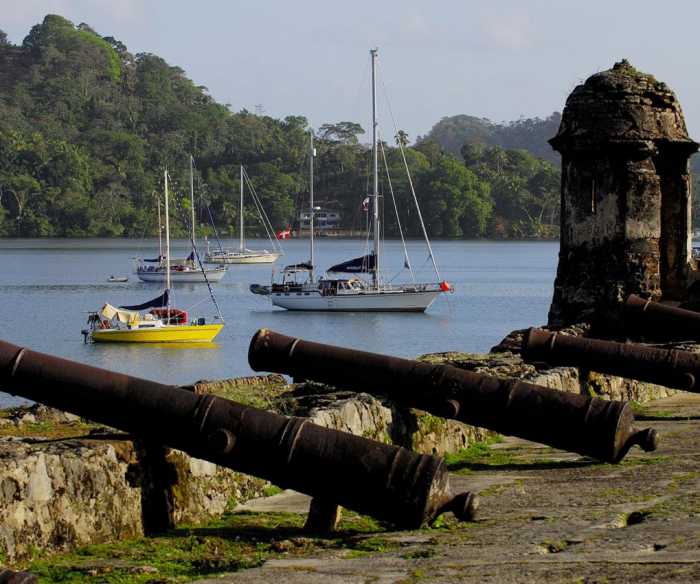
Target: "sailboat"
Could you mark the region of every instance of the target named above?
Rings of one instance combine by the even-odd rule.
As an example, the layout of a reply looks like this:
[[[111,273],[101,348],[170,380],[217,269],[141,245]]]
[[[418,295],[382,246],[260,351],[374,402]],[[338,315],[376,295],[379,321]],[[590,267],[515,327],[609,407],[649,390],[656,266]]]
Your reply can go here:
[[[281,282],[273,282],[270,286],[254,284],[249,287],[252,293],[269,296],[273,305],[290,310],[307,311],[397,312],[424,312],[441,293],[452,291],[452,287],[445,280],[441,282],[419,208],[418,213],[438,281],[434,283],[391,284],[382,281],[380,269],[380,230],[378,172],[378,146],[376,104],[376,68],[377,50],[370,50],[372,66],[372,84],[373,190],[372,197],[373,249],[371,253],[336,265],[328,269],[326,273],[371,274],[371,282],[359,276],[344,278],[314,278],[314,214],[319,208],[314,207],[313,192],[313,159],[315,154],[312,136],[310,163],[310,261],[285,267],[282,271]]]
[[[171,285],[170,270],[165,270],[165,289],[161,295],[151,300],[138,305],[116,307],[107,303],[98,311],[90,313],[88,319],[89,328],[82,331],[85,341],[102,342],[155,343],[186,342],[211,342],[223,328],[223,319],[212,292],[212,299],[217,310],[220,323],[208,324],[205,318],[200,317],[190,322],[188,312],[171,306]],[[170,264],[170,241],[168,197],[168,175],[166,170],[164,176],[165,208],[165,266]]]
[[[281,247],[271,237],[274,231],[250,183],[248,183],[262,222],[267,233],[274,251],[249,249],[245,247],[244,224],[244,182],[248,182],[243,165],[240,165],[240,201],[239,224],[239,250],[220,249],[216,251],[207,251],[204,263],[234,264],[273,263],[281,256]]]
[[[135,267],[135,273],[141,281],[152,283],[165,283],[168,278],[175,283],[202,283],[217,282],[221,280],[227,271],[226,266],[222,265],[202,269],[197,265],[194,248],[187,258],[172,258],[166,262],[161,251],[157,258],[136,258]],[[190,194],[191,216],[191,237],[193,247],[195,243],[195,215],[193,169],[193,159],[190,155]],[[160,230],[160,218],[159,220],[159,232]]]

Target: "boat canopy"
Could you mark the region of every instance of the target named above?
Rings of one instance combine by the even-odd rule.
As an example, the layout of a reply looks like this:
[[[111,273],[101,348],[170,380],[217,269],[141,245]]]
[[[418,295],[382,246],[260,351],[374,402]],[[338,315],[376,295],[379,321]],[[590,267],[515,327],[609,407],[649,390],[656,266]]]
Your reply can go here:
[[[376,259],[374,254],[370,254],[355,258],[339,264],[334,265],[327,270],[328,272],[343,273],[368,273],[374,271],[376,267]]]
[[[150,308],[159,308],[168,306],[169,296],[169,290],[166,289],[161,295],[149,301],[145,302],[141,304],[128,306],[121,306],[118,308],[128,311],[133,311],[144,310]]]
[[[140,314],[137,312],[119,309],[107,303],[101,308],[100,315],[109,320],[111,320],[116,317],[120,322],[125,324],[137,322],[140,320]]]

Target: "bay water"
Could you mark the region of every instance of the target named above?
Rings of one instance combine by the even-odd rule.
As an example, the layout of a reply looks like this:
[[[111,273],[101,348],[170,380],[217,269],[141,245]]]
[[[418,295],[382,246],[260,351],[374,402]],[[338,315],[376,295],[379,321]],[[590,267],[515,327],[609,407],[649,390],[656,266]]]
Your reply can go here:
[[[81,333],[89,311],[98,310],[106,301],[114,305],[138,304],[161,294],[161,285],[141,283],[131,269],[134,255],[157,256],[158,241],[99,239],[25,240],[0,240],[3,268],[0,272],[0,339],[31,349],[165,383],[186,384],[202,379],[216,379],[253,374],[247,363],[247,350],[252,335],[262,327],[311,340],[405,357],[444,351],[485,352],[512,330],[545,323],[556,269],[558,242],[438,241],[432,243],[441,278],[456,287],[454,293],[441,295],[425,314],[289,312],[272,306],[267,298],[249,293],[250,283],[269,284],[273,265],[232,265],[221,282],[212,285],[226,325],[213,344],[190,346],[183,344],[84,344]],[[216,313],[205,284],[176,284],[173,305],[190,311],[190,317],[205,316],[209,322]],[[365,253],[364,242],[350,239],[320,238],[316,249],[316,264],[320,269]],[[384,242],[383,265],[386,279],[406,280],[401,242]],[[435,282],[435,276],[423,242],[407,242],[417,281]],[[277,266],[309,260],[308,242],[301,240],[284,241],[285,255],[277,261]],[[173,256],[184,257],[190,252],[187,241],[174,241]],[[0,391],[0,407],[15,405],[23,401]],[[269,248],[269,242],[250,240],[247,246],[254,249]],[[108,283],[109,275],[129,276],[128,283]],[[237,241],[224,241],[227,247],[237,248]]]

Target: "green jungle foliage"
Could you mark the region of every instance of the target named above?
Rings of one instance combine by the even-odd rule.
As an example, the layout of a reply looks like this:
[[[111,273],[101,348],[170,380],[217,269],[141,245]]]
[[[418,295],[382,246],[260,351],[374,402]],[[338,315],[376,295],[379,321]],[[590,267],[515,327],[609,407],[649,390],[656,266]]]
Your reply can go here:
[[[308,197],[309,122],[299,115],[278,119],[242,111],[235,113],[212,99],[205,87],[197,86],[180,69],[149,53],[131,54],[124,44],[110,36],[102,37],[84,23],[76,25],[57,15],[47,15],[43,22],[33,27],[21,45],[12,45],[0,30],[0,237],[143,237],[157,234],[156,200],[162,190],[163,169],[168,167],[176,195],[175,208],[182,220],[172,222],[174,235],[183,236],[187,231],[188,156],[194,155],[199,229],[210,233],[209,209],[221,233],[232,235],[238,220],[239,164],[244,164],[274,228],[296,225],[298,214]],[[420,235],[420,223],[403,166],[402,146],[430,236],[436,237],[550,237],[556,232],[559,168],[521,149],[533,146],[526,139],[511,140],[507,150],[489,138],[476,145],[470,137],[455,138],[449,146],[427,138],[410,147],[408,134],[399,130],[392,144],[382,144],[392,186],[380,170],[386,236],[399,235],[389,188],[395,192],[402,225],[407,236]],[[369,147],[358,140],[365,131],[355,122],[326,123],[316,130],[316,198],[323,207],[341,211],[344,229],[363,229],[368,219],[362,203],[371,188],[368,173],[372,161]],[[254,226],[257,215],[252,202],[245,210],[246,223]],[[529,119],[510,125],[532,133]]]

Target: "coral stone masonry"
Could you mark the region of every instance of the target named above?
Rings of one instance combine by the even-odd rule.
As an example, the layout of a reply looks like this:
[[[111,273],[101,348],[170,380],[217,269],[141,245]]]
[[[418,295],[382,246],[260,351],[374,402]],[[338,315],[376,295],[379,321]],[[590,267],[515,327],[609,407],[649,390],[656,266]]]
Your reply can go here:
[[[688,161],[699,145],[689,138],[679,102],[671,90],[652,76],[639,72],[624,59],[609,70],[594,75],[575,88],[567,100],[558,134],[549,142],[562,156],[561,213],[561,246],[553,299],[549,315],[549,327],[558,327],[586,321],[614,330],[619,318],[621,304],[629,294],[636,293],[658,300],[684,300],[697,268],[692,259],[690,217],[691,195]]]

